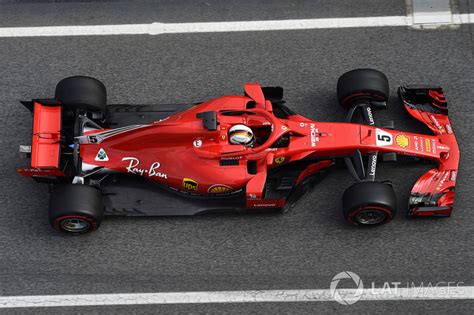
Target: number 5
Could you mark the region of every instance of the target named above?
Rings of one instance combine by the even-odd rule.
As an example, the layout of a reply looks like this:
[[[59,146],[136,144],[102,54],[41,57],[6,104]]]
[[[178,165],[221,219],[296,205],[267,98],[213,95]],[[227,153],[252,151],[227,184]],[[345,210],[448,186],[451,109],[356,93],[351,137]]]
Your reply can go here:
[[[380,141],[389,142],[391,141],[391,137],[388,135],[379,135],[381,134],[377,135],[377,139]]]

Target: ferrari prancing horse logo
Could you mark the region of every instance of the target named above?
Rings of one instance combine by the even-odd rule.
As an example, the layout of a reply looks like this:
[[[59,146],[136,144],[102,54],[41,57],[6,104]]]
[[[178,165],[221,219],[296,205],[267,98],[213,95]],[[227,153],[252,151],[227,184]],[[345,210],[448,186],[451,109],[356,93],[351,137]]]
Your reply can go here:
[[[279,156],[281,157],[276,157],[274,160],[275,163],[277,164],[281,164],[285,161],[285,157],[283,156]]]

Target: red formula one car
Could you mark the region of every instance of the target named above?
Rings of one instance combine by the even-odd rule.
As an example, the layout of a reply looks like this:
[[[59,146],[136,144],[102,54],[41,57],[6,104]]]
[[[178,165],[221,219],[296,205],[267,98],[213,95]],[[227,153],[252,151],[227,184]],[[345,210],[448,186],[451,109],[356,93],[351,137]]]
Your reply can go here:
[[[337,82],[338,101],[349,111],[345,122],[316,122],[297,114],[284,105],[282,87],[263,87],[255,83],[244,84],[245,94],[240,96],[224,96],[201,103],[173,105],[106,105],[106,88],[96,79],[80,76],[65,78],[57,85],[55,99],[38,99],[22,103],[33,112],[32,146],[20,146],[20,151],[31,157],[31,166],[17,170],[22,175],[50,185],[50,222],[54,228],[75,234],[97,229],[105,215],[147,216],[190,215],[206,212],[255,211],[262,209],[282,209],[291,206],[335,165],[345,165],[356,182],[346,190],[343,196],[343,215],[353,225],[379,225],[390,221],[396,213],[396,196],[390,183],[374,181],[378,159],[396,160],[398,155],[427,159],[436,162],[437,166],[422,175],[413,187],[408,205],[408,217],[426,216],[449,217],[452,211],[459,158],[459,149],[448,117],[447,103],[440,87],[402,86],[397,91],[407,111],[431,130],[433,135],[418,134],[375,126],[373,110],[386,108],[389,88],[385,75],[373,69],[356,69],[343,74]],[[352,123],[355,113],[361,113],[362,123]]]

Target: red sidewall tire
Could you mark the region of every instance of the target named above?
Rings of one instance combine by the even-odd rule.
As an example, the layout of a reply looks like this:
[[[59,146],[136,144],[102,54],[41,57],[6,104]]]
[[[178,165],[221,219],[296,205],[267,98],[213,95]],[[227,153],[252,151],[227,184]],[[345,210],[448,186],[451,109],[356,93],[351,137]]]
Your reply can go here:
[[[101,191],[94,187],[86,185],[65,184],[61,184],[53,187],[50,197],[49,216],[50,223],[54,229],[73,234],[80,234],[97,229],[99,227],[104,215],[104,205]],[[68,219],[76,219],[84,221],[90,226],[82,231],[81,222],[77,222],[71,221],[67,229],[61,226],[61,222]]]
[[[346,107],[350,107],[351,104],[357,99],[368,99],[376,101],[381,101],[381,102],[385,101],[385,97],[383,95],[375,93],[376,92],[359,92],[354,94],[353,94],[346,97],[342,100],[340,102],[342,106]]]
[[[101,224],[92,218],[84,216],[78,215],[69,215],[67,216],[63,216],[58,218],[53,221],[53,228],[59,231],[64,232],[76,234],[88,233],[87,232],[96,230],[99,226]],[[86,221],[90,224],[90,228],[81,232],[79,232],[75,233],[70,231],[66,231],[61,228],[61,222],[67,219],[80,219]]]
[[[337,96],[340,104],[345,107],[349,107],[353,105],[354,101],[358,99],[365,99],[384,102],[388,101],[389,93],[389,85],[386,75],[379,71],[374,69],[363,68],[365,69],[355,69],[347,72],[340,76],[337,82]]]
[[[390,222],[393,218],[394,217],[392,212],[388,209],[378,206],[377,206],[368,205],[363,207],[350,211],[346,217],[346,218],[350,224],[358,226],[375,226],[384,224]],[[384,213],[385,217],[385,219],[379,223],[377,224],[371,225],[367,225],[361,224],[353,219],[359,214],[366,210],[376,210]]]
[[[392,186],[385,183],[377,182],[368,181],[356,183],[346,189],[343,195],[342,202],[343,217],[351,224],[358,226],[378,226],[386,223],[392,220],[396,214],[397,206],[396,196]],[[384,218],[380,222],[374,218],[373,214],[368,214],[369,216],[364,218],[367,222],[360,222],[361,217],[357,217],[361,212],[371,210],[384,214]]]

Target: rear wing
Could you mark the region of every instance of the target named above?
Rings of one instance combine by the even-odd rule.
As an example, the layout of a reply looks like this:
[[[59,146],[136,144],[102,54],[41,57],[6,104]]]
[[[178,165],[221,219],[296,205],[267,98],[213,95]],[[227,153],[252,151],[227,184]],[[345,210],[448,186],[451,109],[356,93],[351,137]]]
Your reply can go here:
[[[458,144],[448,117],[448,109],[443,90],[439,87],[411,86],[401,86],[398,91],[400,97],[406,109],[413,117],[422,122],[431,130],[438,139],[439,143],[438,148],[434,147],[430,148],[434,154],[435,150],[444,152],[439,154],[438,167],[429,170],[419,178],[413,187],[410,195],[408,215],[413,217],[420,216],[426,216],[449,217],[452,211],[454,200],[454,193],[459,162],[460,156]],[[430,144],[426,143],[425,151]],[[420,141],[420,147],[424,144]]]
[[[20,175],[29,177],[46,176],[64,176],[64,173],[60,170],[61,154],[61,148],[60,144],[61,136],[61,125],[62,105],[56,100],[34,100],[31,102],[22,102],[33,114],[33,121],[31,149],[31,167],[27,168],[18,168],[17,170]]]

